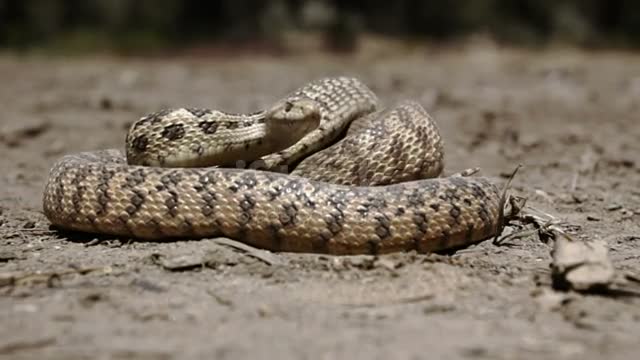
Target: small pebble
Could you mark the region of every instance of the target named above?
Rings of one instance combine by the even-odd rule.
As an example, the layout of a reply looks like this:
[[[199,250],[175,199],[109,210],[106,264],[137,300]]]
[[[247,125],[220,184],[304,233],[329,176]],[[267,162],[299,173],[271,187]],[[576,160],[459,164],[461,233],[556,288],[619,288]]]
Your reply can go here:
[[[572,194],[572,198],[575,203],[582,203],[588,200],[588,195],[584,194]]]
[[[35,228],[36,223],[33,221],[28,221],[24,223],[23,226],[24,229],[31,229]]]
[[[272,314],[273,316],[273,310],[267,305],[261,305],[257,310],[258,315],[261,317],[270,317]]]
[[[111,98],[107,97],[102,97],[99,101],[99,105],[100,109],[105,110],[112,110],[114,107],[113,101]]]
[[[610,211],[614,211],[622,209],[622,205],[616,204],[612,204],[608,206],[607,205],[606,210]]]

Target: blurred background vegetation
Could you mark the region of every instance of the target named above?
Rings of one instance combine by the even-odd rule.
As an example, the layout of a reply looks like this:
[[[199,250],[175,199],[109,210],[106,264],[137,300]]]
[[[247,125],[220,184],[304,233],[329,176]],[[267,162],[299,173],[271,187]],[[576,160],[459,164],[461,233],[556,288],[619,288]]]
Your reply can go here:
[[[476,34],[486,35],[501,43],[539,47],[551,43],[563,43],[584,47],[640,47],[640,1],[628,0],[449,0],[445,1],[413,0],[276,0],[269,1],[239,0],[200,1],[194,0],[0,0],[0,48],[24,50],[90,51],[105,50],[120,52],[151,52],[170,48],[219,44],[282,49],[285,35],[292,32],[320,34],[328,46],[336,50],[354,50],[363,34],[375,34],[415,41],[443,42],[461,39]]]

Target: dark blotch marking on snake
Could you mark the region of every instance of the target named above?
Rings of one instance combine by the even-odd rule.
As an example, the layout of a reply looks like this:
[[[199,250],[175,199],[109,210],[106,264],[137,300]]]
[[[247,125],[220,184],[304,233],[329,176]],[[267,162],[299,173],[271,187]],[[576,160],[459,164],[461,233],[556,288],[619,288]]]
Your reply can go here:
[[[203,121],[198,124],[198,125],[202,131],[206,134],[214,134],[217,130],[219,123],[218,123],[214,121]]]
[[[52,195],[54,200],[55,207],[57,212],[63,211],[62,205],[63,201],[62,200],[64,196],[64,186],[61,181],[63,173],[67,171],[67,166],[60,166],[65,170],[63,171],[52,170],[57,173],[54,181],[60,185],[55,187]]]
[[[461,211],[460,207],[455,204],[452,204],[452,208],[450,209],[449,213],[458,225],[460,221],[459,218],[460,214],[461,216]]]
[[[295,225],[296,223],[298,213],[298,209],[295,203],[291,202],[292,203],[287,203],[282,205],[282,211],[279,215],[279,220],[282,227],[286,227]]]
[[[149,142],[148,138],[144,135],[140,135],[133,139],[132,144],[134,149],[138,152],[142,152],[146,150]]]
[[[480,206],[478,210],[477,209],[477,213],[479,217],[483,223],[487,224],[491,222],[491,219],[489,214],[485,206]]]
[[[439,194],[439,198],[444,201],[442,202],[448,203],[452,203],[455,201],[459,201],[460,197],[458,193],[455,188],[449,187],[445,187],[444,193],[440,195]]]
[[[474,196],[475,197],[479,199],[483,199],[487,197],[487,194],[482,187],[477,184],[473,183],[468,186],[471,188],[471,191]]]
[[[138,212],[145,201],[145,194],[143,191],[137,190],[132,190],[133,194],[129,199],[129,203],[130,203],[125,209],[126,212],[132,217]]]
[[[168,210],[168,212],[172,217],[176,217],[178,213],[177,211],[178,203],[179,200],[178,193],[172,190],[170,190],[169,192],[168,190],[169,196],[169,197],[165,199],[164,203]]]
[[[344,213],[340,208],[335,207],[334,211],[331,211],[325,218],[325,223],[329,231],[334,235],[336,235],[342,231],[344,224]]]
[[[485,226],[484,236],[488,236],[492,234],[493,222],[489,213],[486,207],[487,206],[481,205],[477,212],[478,215]]]
[[[344,227],[344,211],[345,205],[344,201],[346,192],[341,190],[339,190],[329,195],[328,202],[333,208],[327,215],[324,219],[327,228],[334,236],[340,233]],[[322,238],[327,241],[331,240],[323,236]],[[320,246],[328,246],[325,244]]]
[[[241,200],[239,205],[242,211],[241,215],[241,221],[242,225],[246,225],[251,221],[253,217],[252,212],[256,204],[256,200],[249,194],[245,194],[243,200]],[[244,228],[242,231],[244,232]]]
[[[378,224],[376,226],[375,231],[380,241],[382,241],[390,237],[391,235],[391,227],[389,218],[386,215],[383,214],[375,216],[375,220],[376,220]]]
[[[191,151],[199,156],[200,156],[204,153],[204,149],[202,145],[198,144],[196,144],[191,147]]]
[[[75,189],[71,197],[72,204],[76,213],[80,213],[81,209],[80,203],[82,200],[82,198],[87,189],[86,185],[81,184],[90,174],[90,169],[81,167],[77,169],[75,175],[71,181],[71,183]]]
[[[416,211],[412,217],[412,220],[416,228],[417,232],[413,239],[413,246],[416,251],[420,251],[420,246],[423,240],[425,235],[429,229],[429,219],[426,213],[422,211]]]
[[[126,183],[126,187],[133,188],[141,184],[145,181],[146,177],[145,172],[143,169],[138,169],[129,173],[128,173],[125,179]]]
[[[290,101],[286,101],[285,104],[284,111],[287,112],[291,111],[291,110],[293,107],[293,103]]]
[[[110,170],[105,167],[103,167],[101,172],[98,177],[98,184],[96,188],[97,201],[99,205],[99,209],[96,211],[96,215],[100,215],[107,211],[106,209],[110,202],[111,198],[109,194],[110,185],[109,184],[111,179],[115,176],[115,170]]]
[[[166,186],[164,187],[170,189],[174,187],[179,184],[182,180],[184,171],[177,170],[168,173],[164,175],[160,178],[161,183]]]
[[[173,109],[165,109],[149,114],[143,117],[134,124],[133,128],[134,130],[141,126],[148,124],[148,123],[155,124],[159,123],[162,119],[164,117],[170,113],[173,112]]]
[[[344,204],[334,200],[328,199],[329,203],[334,207],[324,218],[324,220],[328,233],[324,232],[320,233],[319,239],[312,244],[314,250],[325,250],[329,248],[329,243],[333,237],[334,237],[342,231],[344,226],[344,213],[342,209]],[[333,197],[336,197],[334,192]]]
[[[174,190],[178,184],[182,181],[182,175],[185,171],[183,168],[182,172],[179,170],[173,171],[169,173],[162,176],[160,180],[164,188],[163,190],[169,194],[169,197],[164,200],[164,204],[167,208],[169,213],[172,217],[176,217],[178,214],[178,193]]]
[[[171,124],[173,125],[166,126],[163,130],[161,134],[163,137],[171,141],[180,139],[184,137],[185,133],[184,126],[181,124]]]
[[[250,195],[249,194],[245,194],[243,200],[241,200],[240,205],[241,209],[245,212],[247,212],[251,210],[255,207],[256,203],[255,199]]]
[[[204,203],[200,207],[201,211],[204,216],[210,216],[214,214],[215,203],[217,199],[217,195],[215,191],[211,190],[208,185],[210,180],[208,177],[203,175],[204,176],[200,176],[198,184],[194,185],[194,189],[200,194],[200,196]]]
[[[215,202],[217,199],[216,194],[211,192],[208,192],[204,194],[203,193],[202,198],[205,203],[201,206],[201,210],[204,216],[209,216],[213,214],[214,212]]]

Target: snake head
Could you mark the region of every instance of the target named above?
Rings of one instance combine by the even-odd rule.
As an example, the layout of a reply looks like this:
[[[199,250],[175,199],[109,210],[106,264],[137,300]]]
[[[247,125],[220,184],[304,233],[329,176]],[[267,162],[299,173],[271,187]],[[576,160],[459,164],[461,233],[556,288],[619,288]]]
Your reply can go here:
[[[299,140],[308,133],[315,129],[320,125],[321,115],[321,110],[318,102],[308,98],[297,98],[295,99],[289,99],[279,102],[265,113],[265,117],[266,131],[273,136],[280,138],[280,141],[287,142],[291,145]]]

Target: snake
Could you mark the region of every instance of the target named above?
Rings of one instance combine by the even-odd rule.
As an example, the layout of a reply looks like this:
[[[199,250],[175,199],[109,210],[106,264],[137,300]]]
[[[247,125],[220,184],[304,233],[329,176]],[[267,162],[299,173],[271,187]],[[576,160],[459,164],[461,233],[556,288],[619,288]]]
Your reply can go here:
[[[55,228],[65,231],[99,234],[152,241],[225,237],[259,248],[281,252],[325,253],[338,255],[377,254],[415,250],[424,253],[460,248],[499,235],[504,225],[505,195],[490,178],[478,176],[444,175],[444,145],[436,123],[417,101],[403,100],[383,109],[375,93],[358,79],[351,77],[333,77],[311,81],[262,110],[247,115],[200,108],[171,108],[148,114],[132,124],[126,136],[124,150],[110,149],[65,155],[51,167],[43,195],[43,212]]]

